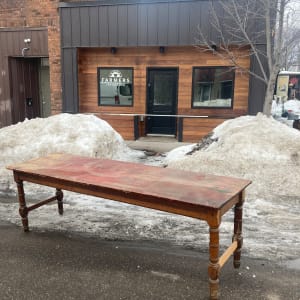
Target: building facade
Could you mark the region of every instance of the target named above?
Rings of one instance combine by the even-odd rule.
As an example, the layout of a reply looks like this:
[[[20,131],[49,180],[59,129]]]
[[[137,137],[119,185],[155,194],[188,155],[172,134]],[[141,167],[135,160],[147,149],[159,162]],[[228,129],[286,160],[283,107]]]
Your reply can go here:
[[[225,120],[247,114],[254,114],[262,110],[264,87],[246,72],[236,72],[231,63],[210,52],[206,52],[195,44],[199,25],[213,40],[217,40],[217,34],[209,24],[210,1],[191,0],[171,1],[118,0],[104,1],[33,1],[1,1],[16,4],[11,9],[1,10],[6,17],[5,25],[0,23],[0,38],[10,40],[13,34],[18,37],[10,50],[0,48],[1,66],[5,72],[6,80],[1,79],[0,107],[2,126],[21,121],[25,117],[45,116],[61,112],[94,114],[109,122],[125,139],[135,139],[141,136],[153,134],[174,136],[180,141],[197,141]],[[240,64],[246,69],[256,70],[257,64],[249,55],[249,48],[232,45],[234,51],[240,54]],[[37,81],[36,92],[21,93],[26,89],[26,82],[20,87],[21,78],[28,78],[27,73],[32,75],[30,87]],[[49,64],[49,101],[45,101],[46,80],[41,76]],[[15,15],[16,6],[21,3],[23,8]],[[9,14],[16,16],[15,24],[10,22]]]
[[[0,77],[0,127],[6,126],[12,124],[22,121],[26,118],[40,117],[46,117],[53,113],[61,112],[62,107],[61,100],[60,36],[59,16],[58,11],[58,1],[32,0],[33,1],[17,0],[2,0],[0,3],[0,68],[1,72]]]

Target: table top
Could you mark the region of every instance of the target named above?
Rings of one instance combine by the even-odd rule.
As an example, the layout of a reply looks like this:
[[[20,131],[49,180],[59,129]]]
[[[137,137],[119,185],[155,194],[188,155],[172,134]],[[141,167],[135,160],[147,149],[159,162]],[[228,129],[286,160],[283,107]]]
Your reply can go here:
[[[168,168],[155,167],[136,163],[123,162],[114,160],[93,158],[66,154],[51,154],[51,155],[31,160],[18,164],[6,167],[9,169],[22,174],[30,174],[44,179],[51,178],[70,182],[76,184],[82,185],[91,189],[99,187],[105,188],[112,192],[116,191],[120,191],[125,194],[137,194],[165,200],[191,204],[197,207],[206,207],[219,209],[248,186],[252,182],[243,179],[205,174]]]

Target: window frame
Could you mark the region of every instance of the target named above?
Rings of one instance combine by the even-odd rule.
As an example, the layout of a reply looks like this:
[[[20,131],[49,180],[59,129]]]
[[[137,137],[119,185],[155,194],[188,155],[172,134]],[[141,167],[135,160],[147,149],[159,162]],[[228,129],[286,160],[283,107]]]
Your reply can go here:
[[[97,81],[98,99],[98,106],[115,107],[133,107],[134,105],[134,67],[115,67],[113,66],[109,67],[105,66],[105,67],[98,66],[97,69]],[[102,104],[101,101],[101,96],[100,79],[100,74],[101,70],[131,70],[132,74],[132,83],[131,81],[132,88],[131,86],[132,92],[132,99],[131,104],[125,105],[127,104]]]
[[[232,70],[233,74],[232,85],[232,90],[231,105],[229,106],[203,106],[196,106],[195,107],[194,102],[195,84],[194,86],[195,80],[195,70],[202,69],[227,69],[229,70],[234,67],[230,66],[193,66],[192,69],[192,87],[191,104],[191,108],[194,109],[233,109],[234,100],[234,96],[235,76],[235,72],[236,71]],[[210,88],[210,92],[211,94],[211,90]]]

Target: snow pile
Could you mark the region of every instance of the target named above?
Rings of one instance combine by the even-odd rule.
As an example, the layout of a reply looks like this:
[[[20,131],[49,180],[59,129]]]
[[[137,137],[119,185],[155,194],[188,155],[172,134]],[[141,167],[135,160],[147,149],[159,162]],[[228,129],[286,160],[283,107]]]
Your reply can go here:
[[[176,148],[169,152],[167,154],[164,160],[164,163],[167,164],[170,162],[171,162],[178,159],[178,157],[182,157],[191,152],[192,152],[197,145],[198,144],[189,144],[191,145],[187,145]]]
[[[289,110],[297,113],[300,113],[300,101],[298,100],[290,100],[284,103],[284,108],[285,110]]]
[[[293,128],[293,123],[295,118],[296,120],[300,115],[300,101],[296,99],[297,100],[289,100],[283,103],[279,101],[280,102],[273,101],[272,104],[272,116],[277,120]]]
[[[281,116],[281,114],[285,111],[291,111],[299,114],[300,112],[300,101],[298,100],[289,100],[283,103],[274,101],[272,103],[272,115],[277,116]]]
[[[299,192],[300,139],[300,131],[289,127],[271,118],[259,114],[256,116],[245,116],[226,121],[214,129],[211,139],[214,141],[205,148],[184,157],[177,156],[170,160],[171,152],[168,157],[169,167],[215,174],[220,175],[239,177],[252,180],[252,185],[247,189],[248,195],[262,197],[266,199],[279,196],[290,197],[298,196]]]
[[[8,192],[15,188],[12,177],[12,172],[5,169],[5,166],[34,158],[44,156],[50,153],[68,153],[86,156],[122,160],[134,160],[134,157],[140,156],[141,152],[129,149],[120,135],[106,122],[93,115],[74,114],[60,114],[46,118],[38,118],[29,120],[7,127],[0,129],[0,191],[4,192]]]

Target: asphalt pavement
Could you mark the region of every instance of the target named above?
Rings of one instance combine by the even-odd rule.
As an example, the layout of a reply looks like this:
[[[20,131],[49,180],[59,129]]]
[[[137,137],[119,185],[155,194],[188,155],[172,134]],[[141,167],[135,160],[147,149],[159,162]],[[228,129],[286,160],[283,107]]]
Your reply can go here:
[[[208,277],[207,273],[208,253],[200,253],[193,249],[187,249],[174,245],[156,241],[136,241],[104,240],[100,237],[90,237],[86,235],[55,231],[32,231],[24,234],[21,227],[1,221],[0,226],[0,300],[22,300],[49,299],[53,300],[76,299],[80,300],[105,299],[110,300],[133,299],[166,299],[170,300],[183,299],[208,299]],[[300,300],[300,271],[277,265],[273,262],[243,257],[241,269],[233,269],[231,259],[221,271],[220,280],[221,299],[255,299],[278,300],[283,299]]]

